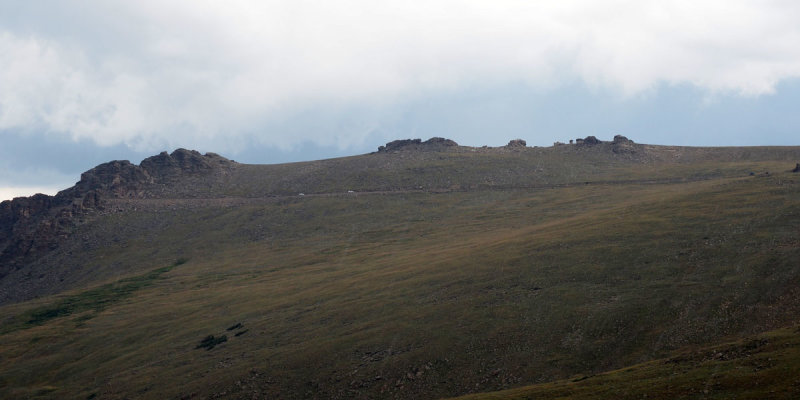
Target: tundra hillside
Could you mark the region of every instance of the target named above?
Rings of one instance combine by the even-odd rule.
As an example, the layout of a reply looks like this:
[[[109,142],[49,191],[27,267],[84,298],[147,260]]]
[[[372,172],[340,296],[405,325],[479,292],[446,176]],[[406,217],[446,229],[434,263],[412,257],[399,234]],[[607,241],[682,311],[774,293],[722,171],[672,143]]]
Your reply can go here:
[[[488,398],[562,397],[590,393],[615,399],[622,392],[650,398],[745,396],[755,386],[763,398],[792,398],[800,395],[797,378],[771,378],[800,369],[796,349],[800,302],[800,174],[791,171],[800,159],[800,147],[696,148],[642,145],[619,136],[605,143],[590,136],[579,143],[530,148],[521,140],[499,148],[461,146],[444,138],[392,141],[370,155],[278,165],[246,165],[219,156],[180,149],[143,160],[139,165],[117,160],[86,171],[76,185],[53,196],[38,195],[0,203],[0,397],[61,399],[194,398],[438,398],[509,389],[518,391],[479,394]],[[679,366],[689,381],[682,387],[673,370],[652,365]],[[645,378],[656,390],[648,392],[632,384]]]

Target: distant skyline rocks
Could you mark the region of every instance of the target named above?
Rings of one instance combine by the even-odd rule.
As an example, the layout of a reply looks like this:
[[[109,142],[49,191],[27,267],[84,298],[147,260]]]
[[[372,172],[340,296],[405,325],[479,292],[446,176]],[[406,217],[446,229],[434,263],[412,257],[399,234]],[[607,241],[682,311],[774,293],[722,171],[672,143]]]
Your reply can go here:
[[[378,146],[378,153],[386,153],[404,150],[439,150],[443,148],[460,146],[458,143],[450,139],[439,137],[433,137],[423,142],[420,138],[412,139],[400,139],[391,141],[382,146]],[[569,144],[588,145],[596,145],[604,142],[595,136],[591,135],[584,138],[579,138],[569,141]],[[520,148],[527,147],[527,142],[523,139],[518,138],[510,140],[504,147],[511,148]],[[631,145],[635,142],[622,135],[615,135],[611,143],[618,145]],[[565,143],[555,141],[554,146],[564,145]],[[492,146],[481,146],[484,148],[489,148]]]
[[[410,149],[421,150],[436,150],[448,147],[458,146],[458,143],[452,140],[440,137],[432,137],[424,142],[420,139],[402,139],[389,142],[384,146],[379,146],[378,151],[380,153],[393,152]]]

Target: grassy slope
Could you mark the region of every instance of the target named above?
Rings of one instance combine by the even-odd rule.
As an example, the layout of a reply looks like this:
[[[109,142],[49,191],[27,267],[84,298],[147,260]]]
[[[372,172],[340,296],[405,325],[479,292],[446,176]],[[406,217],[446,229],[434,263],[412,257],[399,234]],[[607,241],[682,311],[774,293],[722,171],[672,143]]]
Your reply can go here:
[[[732,343],[682,352],[672,357],[635,365],[626,368],[592,376],[580,376],[570,379],[496,392],[462,396],[459,400],[588,399],[675,399],[797,399],[800,394],[800,328],[794,327],[774,331]]]
[[[497,389],[599,372],[669,355],[675,349],[754,334],[796,322],[800,304],[800,233],[800,186],[795,175],[783,172],[749,177],[745,171],[780,171],[787,163],[746,159],[735,161],[654,165],[616,163],[607,169],[553,172],[556,182],[584,181],[587,173],[607,178],[680,177],[697,176],[715,179],[665,184],[600,184],[440,193],[352,194],[265,199],[236,206],[144,207],[108,215],[84,227],[86,234],[114,233],[119,239],[75,255],[107,279],[69,293],[0,308],[4,324],[25,313],[49,307],[117,281],[113,273],[139,276],[183,257],[190,259],[106,308],[56,318],[0,336],[0,397],[80,398],[249,397],[254,393],[285,397],[375,397],[428,398]],[[209,351],[195,348],[203,337],[227,334],[229,340]],[[261,184],[241,185],[242,195],[255,195]],[[225,330],[240,321],[244,329]]]

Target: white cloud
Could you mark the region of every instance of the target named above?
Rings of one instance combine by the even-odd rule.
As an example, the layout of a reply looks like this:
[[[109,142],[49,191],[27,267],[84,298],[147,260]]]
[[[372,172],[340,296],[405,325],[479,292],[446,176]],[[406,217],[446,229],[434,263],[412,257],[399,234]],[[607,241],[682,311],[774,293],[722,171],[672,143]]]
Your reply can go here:
[[[29,197],[35,194],[39,193],[51,195],[55,195],[56,193],[65,188],[40,186],[20,187],[4,187],[0,186],[0,202],[18,197]]]
[[[38,12],[0,17],[0,103],[0,129],[41,128],[78,139],[89,138],[104,146],[122,142],[144,151],[192,142],[196,146],[223,140],[231,147],[244,146],[248,137],[283,148],[308,140],[325,145],[360,142],[376,122],[368,120],[353,124],[359,128],[287,134],[262,130],[269,124],[305,110],[324,109],[328,111],[366,104],[379,109],[432,92],[519,82],[541,91],[577,81],[596,87],[616,89],[624,97],[646,92],[662,84],[691,84],[715,93],[755,96],[771,93],[779,81],[800,75],[800,3],[793,1],[570,1],[550,2],[453,0],[417,2],[351,0],[335,1],[244,1],[215,2],[145,0],[133,2],[60,3],[60,7],[88,8],[85,18],[37,20]],[[4,18],[23,18],[25,27],[5,27]]]
[[[0,160],[0,201],[10,199],[21,196],[30,196],[37,193],[41,193],[53,195],[59,191],[70,187],[81,178],[78,174],[66,174],[54,169],[37,167],[32,168],[26,166],[14,168],[16,166],[10,165]]]

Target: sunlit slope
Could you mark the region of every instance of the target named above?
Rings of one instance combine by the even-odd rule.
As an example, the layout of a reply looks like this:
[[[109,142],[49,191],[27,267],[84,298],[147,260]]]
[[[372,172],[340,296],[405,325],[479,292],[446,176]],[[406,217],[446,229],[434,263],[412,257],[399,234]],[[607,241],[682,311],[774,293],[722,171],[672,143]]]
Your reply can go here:
[[[494,390],[598,373],[670,355],[677,349],[735,339],[796,323],[800,309],[800,182],[786,161],[756,160],[716,162],[712,160],[649,167],[639,162],[597,168],[608,180],[587,182],[584,175],[549,186],[478,187],[439,193],[414,190],[365,192],[217,199],[118,200],[118,209],[83,225],[70,246],[75,264],[83,264],[86,284],[62,294],[0,307],[0,398],[68,398],[434,398]],[[211,349],[195,348],[209,335],[228,339]],[[650,175],[668,179],[661,181],[645,180]]]

